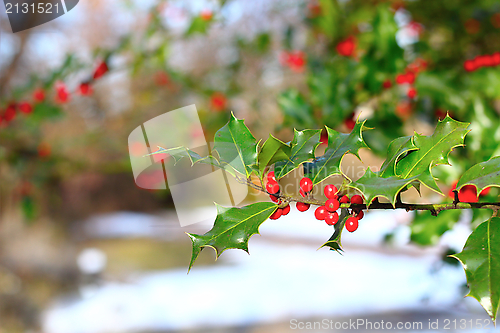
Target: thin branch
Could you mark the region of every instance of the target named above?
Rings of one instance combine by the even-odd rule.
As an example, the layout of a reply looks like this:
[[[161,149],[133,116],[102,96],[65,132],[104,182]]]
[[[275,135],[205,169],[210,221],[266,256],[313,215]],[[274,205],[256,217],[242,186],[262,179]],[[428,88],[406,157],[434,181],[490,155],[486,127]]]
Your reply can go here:
[[[500,202],[478,202],[470,203],[454,201],[453,203],[429,204],[415,204],[403,203],[399,198],[394,206],[390,203],[381,203],[376,198],[367,208],[367,204],[354,204],[346,203],[340,205],[340,208],[347,208],[365,210],[385,210],[404,209],[407,211],[430,211],[432,215],[437,216],[441,211],[459,209],[490,209],[497,213],[500,209]],[[296,198],[282,194],[276,196],[284,203],[295,202],[300,202],[320,206],[325,205],[326,202],[312,198]],[[275,195],[268,192],[261,186],[254,184],[250,179],[246,179],[236,176],[237,181],[264,193],[271,195]]]

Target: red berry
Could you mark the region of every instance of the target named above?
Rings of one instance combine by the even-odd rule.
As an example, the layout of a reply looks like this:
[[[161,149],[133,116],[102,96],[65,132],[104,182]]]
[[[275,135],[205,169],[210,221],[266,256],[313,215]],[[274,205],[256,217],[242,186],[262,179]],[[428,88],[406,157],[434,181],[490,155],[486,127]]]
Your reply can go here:
[[[290,211],[290,205],[288,205],[282,209],[282,214],[283,216],[287,215]]]
[[[33,112],[33,108],[31,104],[28,102],[21,102],[18,107],[21,112],[25,114],[29,114]]]
[[[45,93],[43,89],[39,88],[40,89],[36,89],[33,94],[33,97],[36,102],[42,102],[45,98]]]
[[[349,203],[350,201],[348,196],[346,195],[345,195],[340,198],[340,202],[341,204],[344,203]]]
[[[309,178],[305,177],[301,179],[300,184],[300,188],[305,192],[303,193],[307,193],[311,191],[313,187],[313,183],[312,182]]]
[[[279,184],[276,182],[268,182],[266,185],[266,190],[271,194],[275,194],[279,193],[280,189]]]
[[[156,73],[155,78],[156,84],[159,86],[165,86],[170,84],[170,80],[168,74],[163,71],[160,71]]]
[[[486,188],[480,192],[480,196],[484,196],[488,194],[490,192],[491,188],[492,187],[488,187]]]
[[[209,9],[204,9],[200,14],[201,19],[205,21],[210,21],[212,19],[213,15],[212,11],[208,10]]]
[[[210,104],[212,109],[216,111],[222,111],[225,109],[226,109],[227,100],[225,96],[222,93],[216,92],[210,97]]]
[[[327,213],[325,206],[319,206],[315,211],[315,215],[316,219],[320,220],[324,220]]]
[[[348,129],[352,131],[354,128],[356,124],[356,121],[353,119],[349,118],[345,120],[344,123]]]
[[[279,218],[280,217],[281,217],[283,209],[279,208],[270,216],[270,219],[275,220]]]
[[[68,92],[66,87],[63,83],[59,83],[56,87],[57,97],[57,101],[62,104],[68,102],[70,97],[69,92]]]
[[[306,211],[310,208],[310,204],[299,202],[296,203],[296,207],[299,211],[303,212]]]
[[[334,213],[328,213],[325,217],[325,222],[329,225],[334,225],[338,222],[339,216],[337,212],[332,212]]]
[[[329,184],[325,186],[324,191],[325,196],[329,199],[337,199],[337,195],[335,194],[339,191],[338,190],[336,186],[332,184]]]
[[[109,69],[108,68],[107,63],[103,61],[104,62],[101,62],[95,70],[93,77],[94,80],[98,79],[108,72]]]
[[[39,157],[43,158],[47,157],[51,155],[51,148],[49,144],[45,143],[41,143],[38,147],[37,149],[38,155]]]
[[[355,50],[356,46],[356,39],[352,36],[350,36],[345,39],[337,44],[336,49],[339,54],[343,56],[352,56]]]
[[[274,171],[272,171],[268,173],[266,178],[268,182],[276,182],[276,180]]]
[[[364,212],[362,211],[360,211],[356,216],[358,220],[361,220],[364,216]]]
[[[8,105],[4,112],[3,117],[3,121],[4,119],[7,123],[11,121],[15,118],[16,114],[16,104],[14,103],[12,103]]]
[[[358,224],[358,219],[355,217],[349,217],[347,220],[345,225],[347,230],[350,232],[355,232],[353,231],[357,230],[359,223]]]
[[[328,200],[327,200],[325,205],[326,209],[330,212],[335,212],[339,207],[339,201],[336,199],[330,199]]]
[[[89,83],[88,82],[84,82],[80,84],[79,88],[79,92],[81,95],[88,96],[92,95],[93,91],[93,90]]]
[[[407,96],[411,99],[415,98],[417,94],[417,93],[416,89],[412,87],[413,88],[408,89]]]
[[[476,187],[472,185],[465,185],[460,189],[458,197],[461,202],[477,202],[478,200]]]
[[[278,203],[279,199],[278,197],[272,194],[269,195],[270,198],[273,202]]]
[[[302,197],[306,197],[306,195],[302,189],[299,189],[299,193]]]
[[[293,71],[299,73],[304,71],[306,63],[306,57],[304,52],[300,51],[294,51],[292,52],[283,52],[280,57],[280,60],[282,64],[287,66]]]
[[[392,85],[392,81],[389,79],[388,79],[384,81],[382,85],[384,86],[382,87],[386,89],[391,88]]]
[[[353,197],[352,195],[351,202],[353,204],[363,204],[363,200],[361,196],[359,195],[354,195]]]

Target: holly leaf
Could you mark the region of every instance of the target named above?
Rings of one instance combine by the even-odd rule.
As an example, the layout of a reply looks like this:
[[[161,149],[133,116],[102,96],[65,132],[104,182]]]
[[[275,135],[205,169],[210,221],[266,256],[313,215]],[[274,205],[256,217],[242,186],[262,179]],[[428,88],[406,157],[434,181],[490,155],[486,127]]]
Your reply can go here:
[[[395,139],[389,144],[387,152],[387,157],[377,174],[382,177],[388,177],[396,175],[396,164],[403,155],[418,149],[413,143],[412,136],[406,136],[404,137],[400,137]]]
[[[278,181],[292,171],[299,167],[304,163],[314,158],[315,156],[315,150],[320,142],[320,134],[321,130],[309,130],[298,131],[294,129],[294,137],[291,143],[291,150],[288,161],[277,162],[274,167],[275,176]]]
[[[470,292],[466,295],[476,299],[486,311],[495,323],[499,306],[500,292],[500,218],[493,217],[478,226],[472,233],[467,240],[462,252],[451,256],[459,260],[464,267]]]
[[[227,165],[221,164],[215,157],[210,155],[203,157],[188,148],[184,147],[178,147],[166,149],[162,147],[158,146],[158,150],[150,154],[144,155],[147,156],[162,154],[167,154],[171,156],[174,160],[175,164],[183,158],[188,158],[190,161],[192,166],[197,163],[213,165],[213,166],[224,169],[229,173],[234,176],[236,176],[236,174],[232,168],[227,167]]]
[[[258,164],[258,172],[261,179],[266,167],[280,161],[287,161],[292,162],[290,159],[291,151],[291,147],[280,140],[269,134],[269,138],[265,142],[262,147],[259,153],[257,158]]]
[[[214,142],[214,150],[218,153],[220,163],[229,165],[236,171],[244,175],[248,178],[252,172],[252,166],[257,164],[257,143],[255,138],[245,124],[243,120],[238,120],[231,112],[231,118],[228,123],[216,132]]]
[[[416,212],[410,227],[411,229],[411,234],[410,238],[412,242],[424,246],[437,244],[441,237],[446,231],[450,230],[459,219],[461,212],[458,210],[446,210],[439,213],[438,216],[432,216],[431,211]]]
[[[418,179],[418,176],[414,176],[407,179],[404,179],[397,176],[385,177],[381,177],[376,173],[374,173],[369,167],[362,177],[346,186],[355,189],[362,193],[365,198],[367,203],[370,204],[376,197],[383,197],[389,200],[393,206],[395,205],[398,193],[410,184]]]
[[[404,179],[416,176],[425,185],[438,193],[443,194],[437,185],[435,180],[431,172],[432,167],[441,164],[449,164],[448,159],[449,153],[456,147],[463,146],[465,136],[469,131],[468,129],[469,123],[458,122],[447,115],[443,120],[438,122],[435,132],[430,136],[425,136],[415,133],[413,137],[413,144],[419,149],[413,151],[397,162],[396,167],[396,175]]]
[[[213,228],[203,235],[199,235],[186,233],[191,238],[193,251],[189,269],[189,271],[202,250],[206,247],[210,247],[214,249],[216,253],[216,259],[227,249],[242,249],[248,253],[248,241],[251,236],[259,233],[258,229],[261,224],[268,219],[278,206],[270,202],[261,202],[248,205],[241,208],[233,207],[224,207],[217,205],[217,216]]]
[[[341,246],[341,237],[343,229],[347,219],[349,216],[347,209],[341,209],[341,215],[339,216],[339,220],[334,226],[334,232],[328,241],[321,246],[320,248],[324,247],[328,247],[332,250],[334,250],[341,254],[343,250]]]
[[[461,188],[466,185],[473,185],[478,189],[477,193],[479,193],[486,188],[491,186],[500,187],[500,156],[498,156],[490,159],[490,160],[476,164],[466,171],[464,173],[459,180],[457,184],[457,191]]]
[[[364,127],[364,122],[359,122],[357,121],[351,133],[341,133],[327,127],[326,127],[328,135],[328,146],[323,156],[318,157],[311,163],[309,163],[305,169],[305,176],[311,179],[314,185],[318,183],[332,175],[341,174],[340,167],[341,162],[345,154],[349,153],[353,154],[359,158],[358,152],[360,148],[365,148],[367,146],[363,139],[362,134]]]

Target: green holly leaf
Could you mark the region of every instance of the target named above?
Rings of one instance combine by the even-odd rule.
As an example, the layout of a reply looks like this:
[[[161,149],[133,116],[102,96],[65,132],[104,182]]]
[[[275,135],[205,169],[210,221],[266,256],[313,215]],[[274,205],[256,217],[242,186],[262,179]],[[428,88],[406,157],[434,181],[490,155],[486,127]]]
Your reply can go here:
[[[341,133],[327,127],[326,127],[328,135],[328,146],[323,156],[317,157],[313,163],[308,164],[304,173],[306,177],[310,178],[314,185],[333,175],[341,174],[340,167],[341,162],[345,154],[349,153],[353,154],[359,158],[358,152],[360,148],[365,148],[367,146],[363,139],[362,134],[364,128],[364,122],[356,122],[354,129],[349,133]]]
[[[238,120],[231,112],[231,118],[227,124],[216,132],[214,141],[214,150],[219,154],[219,160],[222,165],[229,165],[236,171],[244,175],[248,178],[252,172],[252,166],[257,164],[257,157],[258,153],[257,148],[257,143],[255,138],[245,124],[243,120]]]
[[[498,156],[490,159],[490,160],[476,164],[466,171],[464,173],[459,180],[457,184],[457,191],[461,188],[466,185],[473,185],[478,189],[477,193],[479,193],[486,188],[492,186],[496,187],[500,187],[500,156]]]
[[[469,237],[462,251],[452,256],[460,261],[464,267],[470,292],[466,295],[476,299],[486,311],[495,323],[499,306],[500,292],[500,218],[493,217],[478,226]]]
[[[410,228],[411,228],[411,234],[410,238],[412,242],[416,243],[423,246],[433,245],[437,244],[443,234],[452,228],[458,220],[461,214],[460,210],[447,210],[439,213],[438,216],[432,216],[431,212],[429,211],[416,212]]]
[[[449,153],[456,147],[463,146],[465,136],[470,131],[467,129],[470,123],[465,123],[454,120],[447,115],[442,121],[439,121],[434,133],[430,136],[425,136],[415,133],[413,137],[413,143],[419,150],[413,151],[397,162],[396,167],[396,175],[404,179],[416,176],[425,185],[438,193],[442,194],[431,172],[432,167],[441,164],[449,164],[448,159]]]
[[[315,156],[315,151],[320,142],[320,134],[321,130],[306,130],[300,131],[294,130],[294,137],[291,143],[291,150],[288,161],[277,162],[274,167],[275,176],[278,181],[292,171],[299,167],[304,163],[314,158]]]
[[[192,166],[197,163],[213,165],[213,166],[224,169],[233,176],[237,176],[233,169],[227,165],[220,163],[215,157],[210,155],[203,157],[188,148],[184,147],[178,147],[166,149],[162,147],[158,146],[158,150],[150,154],[144,155],[147,156],[162,154],[168,154],[173,158],[176,163],[183,158],[188,158],[190,161]]]
[[[217,205],[217,216],[213,228],[203,235],[188,234],[192,241],[193,250],[189,270],[191,268],[203,248],[210,247],[214,249],[216,253],[216,259],[227,249],[242,249],[248,253],[248,241],[251,236],[259,233],[258,229],[261,224],[268,219],[278,206],[270,202],[255,203],[241,208],[234,207],[230,208]]]
[[[363,194],[367,203],[370,204],[376,197],[383,197],[389,200],[394,207],[398,194],[410,184],[418,179],[418,176],[414,176],[407,179],[404,179],[397,176],[385,177],[381,177],[376,173],[374,173],[369,167],[363,176],[359,179],[347,185],[347,187],[356,189]]]
[[[269,165],[275,164],[276,162],[283,161],[292,162],[290,159],[291,151],[291,147],[280,140],[269,134],[269,138],[265,142],[262,147],[259,153],[257,158],[258,162],[258,175],[262,178],[265,168]]]
[[[387,151],[387,157],[377,174],[382,177],[388,177],[396,175],[396,165],[400,158],[411,151],[419,149],[413,144],[412,136],[404,136],[406,137],[395,138],[389,145]]]
[[[339,220],[334,226],[334,232],[328,241],[321,246],[320,248],[324,247],[328,247],[332,250],[334,250],[341,254],[343,251],[341,244],[341,237],[344,226],[349,216],[348,211],[347,209],[341,209],[341,215],[339,216]]]

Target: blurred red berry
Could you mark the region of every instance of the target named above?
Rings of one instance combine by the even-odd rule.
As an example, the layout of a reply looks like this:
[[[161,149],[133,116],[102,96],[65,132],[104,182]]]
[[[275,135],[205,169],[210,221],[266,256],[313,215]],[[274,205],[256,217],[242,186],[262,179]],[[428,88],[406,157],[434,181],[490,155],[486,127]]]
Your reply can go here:
[[[51,148],[49,144],[45,143],[42,143],[38,146],[37,151],[38,155],[40,158],[44,158],[50,156],[51,154]]]
[[[392,87],[392,81],[389,79],[388,79],[384,81],[382,85],[383,87],[383,88],[387,89]]]
[[[321,7],[317,0],[311,0],[308,4],[307,8],[308,6],[309,17],[314,18],[319,16],[320,14],[321,16],[322,11]]]
[[[471,60],[466,60],[464,63],[464,68],[467,72],[471,72],[476,70],[477,68],[475,61]]]
[[[212,109],[216,111],[222,111],[226,109],[227,100],[225,96],[222,93],[218,92],[214,92],[210,98],[210,104]]]
[[[25,102],[21,102],[18,107],[20,111],[21,112],[25,114],[31,114],[33,112],[33,108],[31,104],[29,102],[23,101]]]
[[[350,36],[348,37],[337,44],[336,49],[339,54],[343,56],[351,56],[354,54],[356,47],[356,40],[354,36]]]
[[[435,116],[440,120],[442,120],[446,117],[447,113],[443,110],[439,108],[437,108],[434,112]]]
[[[496,13],[492,15],[491,20],[492,25],[496,28],[500,28],[500,13]]]
[[[283,65],[288,67],[293,71],[299,73],[304,71],[306,63],[306,57],[304,52],[300,51],[294,51],[292,52],[284,52],[282,53],[280,58]]]
[[[411,35],[415,36],[419,36],[422,32],[423,31],[423,27],[420,23],[413,21],[407,25]]]
[[[41,102],[45,100],[45,93],[43,89],[39,88],[40,89],[36,89],[33,93],[33,99],[37,102]]]
[[[94,72],[93,78],[94,80],[98,79],[108,72],[109,70],[107,63],[104,61],[97,66],[97,67]]]
[[[57,94],[56,98],[57,102],[62,103],[60,104],[65,103],[69,101],[70,97],[69,93],[66,87],[63,83],[58,83],[56,86],[56,94]]]
[[[407,96],[411,99],[414,99],[416,97],[417,93],[416,89],[412,87],[410,88],[409,88],[407,92]]]
[[[351,118],[349,118],[345,120],[344,123],[348,129],[352,131],[354,129],[356,122],[356,121]]]
[[[15,118],[16,114],[16,109],[17,107],[15,103],[12,103],[8,105],[3,114],[3,120],[7,122],[7,123],[11,121]]]
[[[403,119],[407,119],[412,113],[412,108],[411,103],[404,101],[399,103],[398,103],[396,107],[396,113],[399,117]]]
[[[213,17],[213,12],[207,9],[205,9],[201,11],[200,16],[202,20],[206,21],[210,21]]]
[[[470,18],[472,19],[468,19],[464,24],[465,29],[468,34],[475,34],[479,32],[480,28],[480,22],[477,20]]]
[[[84,82],[80,84],[79,88],[79,92],[81,95],[88,96],[92,95],[93,91],[93,90],[89,82]]]
[[[155,77],[155,81],[158,86],[164,86],[169,84],[170,82],[169,76],[164,71],[160,71],[156,73]]]
[[[496,52],[492,55],[493,61],[493,65],[495,66],[500,65],[500,52]]]
[[[488,195],[491,189],[491,187],[488,187],[486,188],[480,192],[479,196],[480,194],[480,196],[484,196]]]

